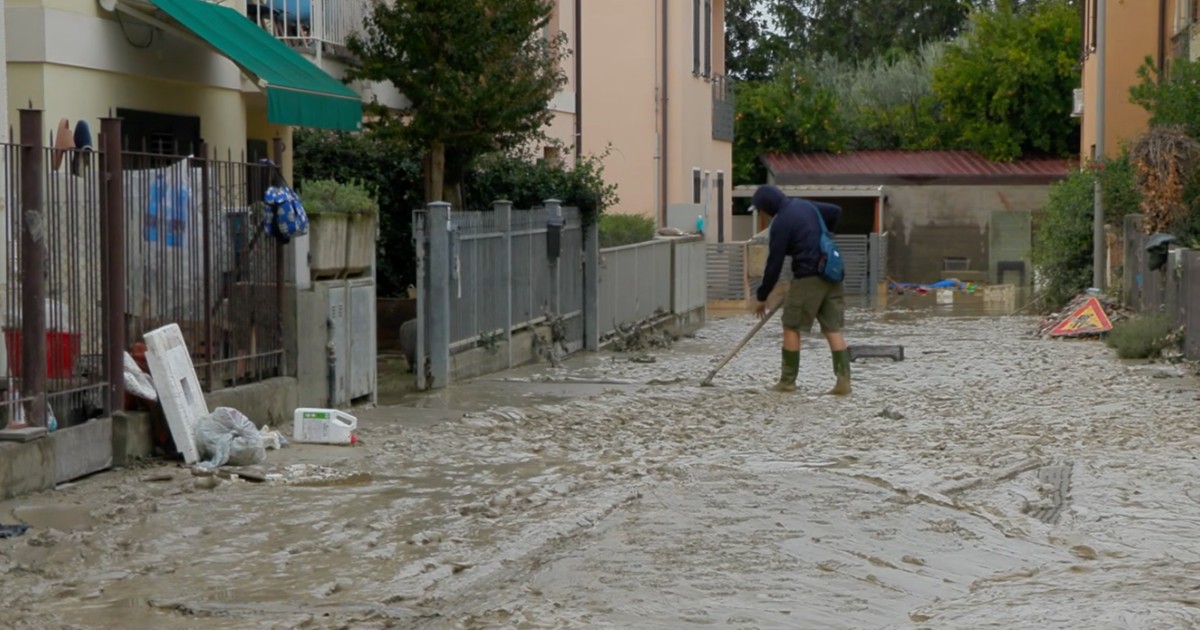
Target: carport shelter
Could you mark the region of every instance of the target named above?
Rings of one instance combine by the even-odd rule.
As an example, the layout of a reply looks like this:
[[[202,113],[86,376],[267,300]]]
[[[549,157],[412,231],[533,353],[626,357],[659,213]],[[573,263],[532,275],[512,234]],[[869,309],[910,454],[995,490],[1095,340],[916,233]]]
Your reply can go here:
[[[1051,184],[1066,178],[1074,165],[1064,158],[1041,158],[999,163],[969,151],[863,151],[841,154],[767,154],[761,157],[768,171],[768,180],[792,196],[820,199],[841,205],[844,211],[838,234],[886,234],[889,276],[897,282],[931,283],[948,277],[967,281],[1031,285],[1032,217],[1046,205]],[[735,196],[752,196],[754,185],[736,190]],[[766,228],[766,217],[759,217],[760,229]]]

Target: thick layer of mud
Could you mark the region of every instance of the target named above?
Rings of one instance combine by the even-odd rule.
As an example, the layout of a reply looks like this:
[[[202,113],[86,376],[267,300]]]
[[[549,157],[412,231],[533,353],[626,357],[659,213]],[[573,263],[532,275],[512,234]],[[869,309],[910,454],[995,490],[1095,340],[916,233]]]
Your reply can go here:
[[[1200,486],[1195,483],[1197,389],[1191,377],[1172,367],[1119,363],[1101,343],[1049,341],[1031,336],[1037,318],[955,318],[857,313],[848,329],[851,343],[904,344],[905,360],[854,363],[854,397],[820,396],[834,380],[828,352],[818,336],[804,338],[799,395],[768,393],[779,366],[778,333],[767,328],[704,389],[698,383],[754,322],[749,316],[718,321],[668,350],[648,350],[653,362],[634,362],[626,355],[600,354],[484,379],[396,407],[363,412],[362,447],[294,446],[271,454],[257,481],[196,477],[174,466],[106,473],[39,496],[0,505],[0,522],[32,524],[27,535],[0,542],[0,604],[11,627],[433,628],[924,627],[1193,627],[1200,619],[1200,546],[1192,524],[1200,518]]]

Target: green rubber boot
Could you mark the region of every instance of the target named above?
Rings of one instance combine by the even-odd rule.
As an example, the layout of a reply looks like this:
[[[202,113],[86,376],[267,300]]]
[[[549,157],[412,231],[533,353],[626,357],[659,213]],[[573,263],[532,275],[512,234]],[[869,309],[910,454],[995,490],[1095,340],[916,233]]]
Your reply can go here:
[[[847,350],[832,351],[833,370],[837,380],[835,385],[829,394],[839,396],[846,396],[852,393],[849,355]]]
[[[780,381],[771,389],[778,392],[795,392],[797,389],[796,384],[799,368],[799,351],[791,351],[784,349],[782,352],[782,368]]]

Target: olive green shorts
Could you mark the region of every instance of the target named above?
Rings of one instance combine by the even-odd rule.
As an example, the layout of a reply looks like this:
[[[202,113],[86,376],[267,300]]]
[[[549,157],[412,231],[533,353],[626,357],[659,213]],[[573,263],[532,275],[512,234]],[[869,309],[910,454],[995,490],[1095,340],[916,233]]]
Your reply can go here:
[[[822,333],[832,333],[841,332],[843,328],[845,311],[843,287],[841,283],[830,283],[816,276],[811,276],[791,280],[783,310],[782,321],[784,328],[810,333],[814,319],[820,323]]]

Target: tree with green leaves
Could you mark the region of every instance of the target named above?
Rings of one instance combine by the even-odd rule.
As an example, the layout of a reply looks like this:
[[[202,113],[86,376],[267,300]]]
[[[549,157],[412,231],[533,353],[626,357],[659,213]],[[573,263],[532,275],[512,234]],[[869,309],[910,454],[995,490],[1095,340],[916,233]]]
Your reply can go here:
[[[997,0],[995,8],[973,12],[970,29],[963,38],[949,47],[942,63],[934,72],[933,90],[943,105],[943,116],[948,122],[958,125],[959,144],[979,151],[992,160],[1012,160],[1027,154],[1070,155],[1079,149],[1078,121],[1070,117],[1073,89],[1079,85],[1078,53],[1081,48],[1081,25],[1077,8],[1071,0],[1046,0],[1018,5],[1011,0]]]
[[[540,138],[553,115],[546,106],[567,80],[560,64],[568,53],[564,34],[546,33],[554,9],[551,0],[396,0],[375,3],[361,33],[352,36],[347,46],[359,61],[347,72],[350,79],[391,82],[406,98],[410,104],[392,116],[381,108],[373,108],[382,118],[376,125],[424,151],[425,201],[458,199],[463,174],[474,159],[483,154],[514,149]]]
[[[810,59],[828,59],[863,62],[883,57],[892,62],[906,53],[917,52],[924,45],[945,40],[958,35],[967,23],[967,15],[974,4],[987,4],[981,0],[970,2],[962,0],[726,0],[726,43],[727,67],[731,76],[746,80],[768,79],[775,68],[782,64]]]
[[[1130,101],[1144,108],[1151,116],[1150,125],[1155,126],[1182,125],[1190,137],[1200,140],[1200,62],[1180,58],[1172,61],[1168,75],[1163,76],[1152,58],[1147,56],[1138,70],[1139,83],[1130,89]]]
[[[759,158],[762,154],[774,152],[787,153],[838,151],[846,149],[847,139],[845,127],[841,120],[836,93],[815,82],[805,66],[791,63],[780,70],[772,80],[746,83],[739,87],[733,151],[735,183],[762,184],[765,180],[765,172]]]

